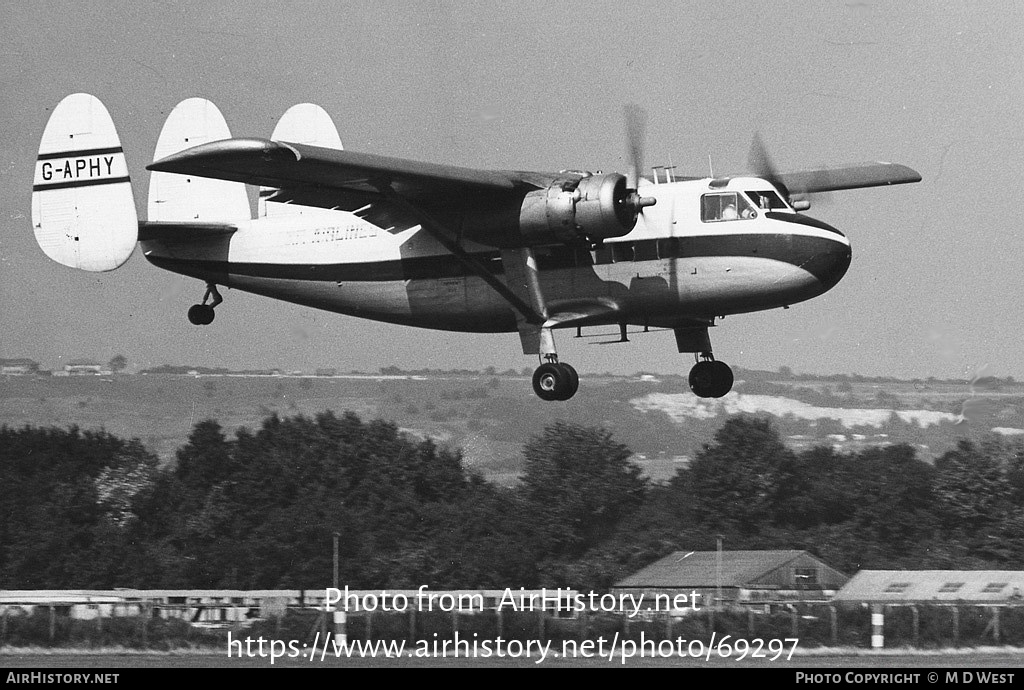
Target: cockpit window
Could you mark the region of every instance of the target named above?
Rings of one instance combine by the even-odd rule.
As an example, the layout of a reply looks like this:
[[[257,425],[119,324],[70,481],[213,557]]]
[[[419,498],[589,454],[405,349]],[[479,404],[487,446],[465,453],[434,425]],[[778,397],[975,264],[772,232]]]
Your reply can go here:
[[[720,194],[707,194],[702,197],[701,219],[705,222],[727,221],[753,218],[757,216],[757,212],[746,199],[745,197],[737,193],[724,193]]]
[[[773,191],[747,191],[746,194],[755,204],[759,208],[764,210],[785,209],[788,208],[779,195]]]

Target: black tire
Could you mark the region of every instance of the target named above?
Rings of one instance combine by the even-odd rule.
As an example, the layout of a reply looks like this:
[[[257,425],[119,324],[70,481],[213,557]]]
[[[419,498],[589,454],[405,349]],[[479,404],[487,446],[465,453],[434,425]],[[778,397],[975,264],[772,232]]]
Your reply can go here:
[[[537,396],[546,401],[565,400],[564,395],[568,392],[570,379],[568,372],[559,365],[550,363],[539,366],[535,371],[533,377],[533,387]]]
[[[204,325],[204,320],[205,316],[204,311],[204,305],[196,304],[189,308],[187,315],[190,322],[194,325]]]
[[[688,381],[691,391],[699,397],[704,398],[714,397],[715,387],[715,372],[712,366],[713,362],[707,361],[702,361],[695,364],[690,371]]]
[[[579,376],[576,370],[571,365],[564,363],[559,363],[559,366],[567,373],[568,379],[568,387],[565,397],[559,399],[563,400],[569,400],[575,395],[579,387]]]
[[[207,305],[197,304],[189,308],[188,313],[188,318],[191,323],[195,325],[208,325],[212,323],[215,317],[215,311],[211,306]]]
[[[711,397],[720,398],[729,393],[734,382],[734,375],[730,367],[723,362],[718,361],[711,362],[714,381],[713,393]]]

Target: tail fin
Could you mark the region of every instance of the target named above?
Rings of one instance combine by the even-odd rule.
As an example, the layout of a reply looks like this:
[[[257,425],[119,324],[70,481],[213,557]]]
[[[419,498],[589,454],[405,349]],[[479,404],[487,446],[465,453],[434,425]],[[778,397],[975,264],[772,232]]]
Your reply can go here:
[[[112,119],[100,100],[90,94],[78,93],[66,97],[54,109],[43,133],[36,165],[32,199],[32,219],[36,241],[46,255],[63,265],[88,271],[110,271],[124,264],[132,254],[138,238],[138,220],[124,153]]]
[[[276,126],[271,137],[274,141],[305,144],[341,150],[343,147],[337,129],[328,113],[320,106],[310,103],[304,103],[293,106],[286,111]],[[258,216],[263,217],[268,216],[272,217],[292,215],[300,215],[305,211],[314,211],[309,207],[294,204],[274,202],[271,197],[278,190],[261,186],[258,205]],[[313,212],[323,212],[319,209]]]
[[[241,183],[154,171],[150,178],[148,205],[148,220],[160,222],[233,222],[252,219],[251,208],[245,185]],[[160,134],[154,155],[155,161],[197,145],[230,138],[230,133],[224,117],[216,106],[206,99],[192,98],[181,102],[172,110]]]

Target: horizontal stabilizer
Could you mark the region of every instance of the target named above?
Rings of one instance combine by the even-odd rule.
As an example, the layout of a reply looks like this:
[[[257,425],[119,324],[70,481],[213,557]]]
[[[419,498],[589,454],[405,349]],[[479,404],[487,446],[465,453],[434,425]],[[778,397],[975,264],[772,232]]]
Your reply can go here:
[[[163,222],[234,222],[251,219],[251,206],[244,185],[200,176],[154,172],[149,179],[148,220]],[[211,101],[200,98],[190,98],[179,103],[170,113],[158,139],[154,159],[158,160],[195,146],[231,137],[228,126],[220,110]]]
[[[905,165],[881,162],[871,162],[840,167],[792,172],[778,173],[777,178],[791,193],[811,193],[921,182],[921,175]]]
[[[126,161],[114,123],[102,102],[90,94],[78,93],[66,97],[54,109],[43,133],[36,165],[32,199],[32,222],[37,243],[48,257],[63,265],[89,271],[110,271],[124,264],[132,253],[137,242],[138,222]]]
[[[139,222],[139,241],[190,242],[206,238],[233,234],[238,229],[236,225],[227,223],[163,222]]]

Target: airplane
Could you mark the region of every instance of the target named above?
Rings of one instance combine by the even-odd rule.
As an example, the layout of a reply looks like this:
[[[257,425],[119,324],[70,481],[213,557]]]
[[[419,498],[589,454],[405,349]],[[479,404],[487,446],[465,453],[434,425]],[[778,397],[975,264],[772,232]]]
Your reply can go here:
[[[748,161],[755,172],[732,176],[679,177],[671,167],[653,168],[653,178],[642,177],[645,113],[627,106],[628,174],[570,170],[543,172],[471,169],[344,150],[334,122],[321,107],[307,103],[288,108],[269,138],[233,138],[221,112],[208,99],[188,98],[173,108],[160,134],[149,170],[148,219],[139,222],[125,155],[109,112],[97,97],[79,92],[63,99],[51,114],[41,139],[32,195],[32,219],[36,241],[47,256],[63,265],[87,271],[111,271],[125,263],[138,245],[150,264],[205,282],[205,295],[187,311],[191,324],[210,325],[223,298],[217,287],[227,287],[329,311],[403,325],[455,332],[518,332],[524,354],[539,357],[532,381],[536,396],[549,401],[569,401],[580,387],[576,369],[558,359],[554,330],[617,325],[621,342],[628,340],[628,326],[673,330],[678,351],[695,355],[687,382],[695,395],[720,399],[735,383],[731,367],[714,357],[708,330],[725,316],[781,308],[819,296],[840,282],[851,262],[850,240],[836,228],[804,214],[814,193],[917,182],[921,175],[904,165],[878,162],[792,172],[777,172],[758,136]],[[260,187],[254,219],[246,185]]]

